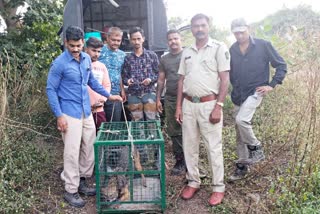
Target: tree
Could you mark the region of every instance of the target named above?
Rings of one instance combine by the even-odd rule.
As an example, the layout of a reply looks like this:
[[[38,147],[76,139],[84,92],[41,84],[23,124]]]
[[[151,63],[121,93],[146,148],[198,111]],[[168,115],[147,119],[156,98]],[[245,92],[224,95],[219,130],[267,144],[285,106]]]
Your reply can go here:
[[[45,1],[35,0],[27,0],[28,6],[26,13],[20,20],[24,22],[17,28],[12,28],[5,34],[0,35],[0,66],[5,72],[0,72],[0,83],[4,83],[0,89],[0,97],[2,97],[3,103],[7,103],[7,105],[1,105],[0,111],[8,114],[10,110],[15,114],[19,112],[12,110],[18,108],[28,108],[26,101],[38,98],[32,95],[38,90],[41,91],[44,86],[47,71],[52,60],[61,52],[60,47],[60,39],[57,33],[62,25],[62,5],[60,0]],[[3,91],[9,92],[5,94]]]
[[[3,19],[7,27],[6,30],[9,31],[15,30],[20,19],[19,15],[16,14],[19,6],[24,6],[25,2],[24,0],[0,0],[0,15]]]
[[[285,8],[263,19],[262,21],[252,24],[252,29],[257,32],[260,37],[261,32],[269,36],[276,35],[284,36],[289,33],[293,30],[297,30],[298,29],[304,33],[315,30],[319,32],[320,30],[319,25],[320,27],[320,14],[313,11],[310,6],[301,5],[293,9],[289,9]]]

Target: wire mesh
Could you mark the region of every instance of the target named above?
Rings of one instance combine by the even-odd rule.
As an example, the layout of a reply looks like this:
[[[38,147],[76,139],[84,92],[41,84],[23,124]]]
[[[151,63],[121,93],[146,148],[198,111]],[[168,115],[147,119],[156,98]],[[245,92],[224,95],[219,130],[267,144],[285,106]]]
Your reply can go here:
[[[161,131],[159,131],[159,124],[151,121],[142,121],[140,122],[128,122],[128,128],[126,123],[125,122],[121,122],[103,123],[100,128],[100,130],[97,141],[122,141],[129,140],[128,135],[129,137],[129,134],[128,129],[133,138],[133,140],[158,140],[162,138],[161,135],[162,137]]]
[[[159,122],[141,121],[143,122],[129,122],[128,125],[123,122],[104,123],[101,127],[95,145],[96,172],[97,186],[97,204],[98,210],[120,210],[124,211],[135,210],[157,210],[165,208],[165,191],[164,184],[165,180],[164,163],[164,143]],[[132,140],[128,139],[130,134],[133,136]]]

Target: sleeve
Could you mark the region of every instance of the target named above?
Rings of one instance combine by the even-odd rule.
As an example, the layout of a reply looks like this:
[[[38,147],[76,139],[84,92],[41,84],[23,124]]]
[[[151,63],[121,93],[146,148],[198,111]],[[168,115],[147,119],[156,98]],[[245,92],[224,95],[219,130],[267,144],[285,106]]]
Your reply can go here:
[[[164,60],[162,56],[161,59],[159,61],[159,72],[160,70],[164,71],[165,70],[164,66],[163,61]]]
[[[284,79],[287,72],[287,66],[285,61],[284,60],[274,48],[271,43],[267,41],[266,44],[266,48],[268,56],[270,62],[272,67],[275,68],[276,71],[274,76],[273,76],[272,80],[269,84],[270,86],[274,88],[277,84],[282,84],[283,79]]]
[[[180,62],[178,73],[179,75],[183,75],[183,77],[186,73],[186,69],[185,60],[186,54],[185,56],[186,51],[184,49],[183,51]]]
[[[92,90],[93,90],[99,94],[103,96],[108,98],[110,95],[110,93],[97,81],[92,72],[93,71],[89,71],[88,85],[90,86]]]
[[[230,70],[230,55],[229,51],[227,47],[223,42],[218,48],[217,50],[216,57],[217,64],[218,70],[219,72],[228,71]]]
[[[150,78],[152,83],[156,83],[158,78],[159,66],[159,60],[157,55],[156,55],[153,51],[151,55],[152,61],[152,72],[149,77]]]
[[[233,73],[233,69],[234,71],[233,67],[234,69],[232,61],[233,59],[232,54],[233,56],[232,48],[232,46],[229,50],[230,56],[230,74],[229,78],[230,76],[230,81],[232,85],[233,85],[235,81],[234,80],[234,75],[232,75]]]
[[[129,61],[127,55],[124,60],[122,71],[122,78],[123,84],[127,86],[128,85],[128,81],[131,77],[130,76],[129,70],[130,72],[130,66]]]
[[[102,86],[110,93],[111,89],[111,82],[110,80],[108,71],[106,67],[104,65],[103,74]],[[103,100],[106,101],[106,99]]]
[[[56,117],[58,117],[62,115],[62,112],[58,97],[58,91],[62,77],[63,70],[63,66],[59,66],[57,63],[53,62],[51,65],[48,75],[47,81],[47,85],[46,89],[49,105],[52,111]]]

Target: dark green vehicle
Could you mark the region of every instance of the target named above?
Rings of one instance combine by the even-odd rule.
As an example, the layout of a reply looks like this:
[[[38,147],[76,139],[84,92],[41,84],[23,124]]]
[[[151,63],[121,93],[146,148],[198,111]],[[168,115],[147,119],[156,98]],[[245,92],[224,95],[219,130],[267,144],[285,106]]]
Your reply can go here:
[[[160,56],[167,48],[166,38],[167,26],[167,22],[166,11],[163,0],[68,0],[65,6],[63,22],[63,32],[65,32],[66,28],[71,25],[76,25],[81,27],[86,33],[93,32],[98,32],[102,33],[102,37],[104,37],[104,33],[109,27],[116,26],[121,28],[124,32],[122,44],[120,49],[124,51],[130,51],[128,32],[131,27],[138,26],[144,29],[145,35],[145,47],[155,52]]]

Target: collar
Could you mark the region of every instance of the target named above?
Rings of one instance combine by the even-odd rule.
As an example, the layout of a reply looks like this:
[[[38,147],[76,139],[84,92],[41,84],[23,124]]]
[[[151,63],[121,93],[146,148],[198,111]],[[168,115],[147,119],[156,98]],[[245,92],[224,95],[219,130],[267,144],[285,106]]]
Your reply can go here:
[[[111,48],[110,49],[108,45],[105,45],[108,51],[111,52],[118,52],[119,49],[113,50]]]
[[[239,55],[243,55],[240,50],[240,46],[238,42],[237,42],[230,48],[232,49]],[[249,44],[247,53],[248,52],[249,52],[251,48],[254,48],[256,44],[256,43],[253,37],[249,36]]]
[[[255,45],[256,43],[252,36],[249,36],[249,47],[251,45]],[[240,43],[236,42],[238,45],[239,47],[239,44]]]
[[[134,51],[131,53],[133,56],[138,57],[144,56],[147,51],[144,47],[143,50],[143,51],[141,55],[139,56],[136,55]]]
[[[249,36],[250,44],[255,45],[256,43],[254,39],[252,38],[254,37]]]
[[[207,43],[202,47],[204,48],[208,46],[211,47],[213,47],[213,39],[209,37]],[[194,42],[191,46],[191,48],[197,51],[198,51],[197,46],[196,48],[196,43]]]
[[[66,49],[65,52],[67,60],[70,61],[75,60],[73,56],[72,55],[69,50]],[[82,58],[83,60],[85,57],[82,51],[80,53],[80,62]]]

